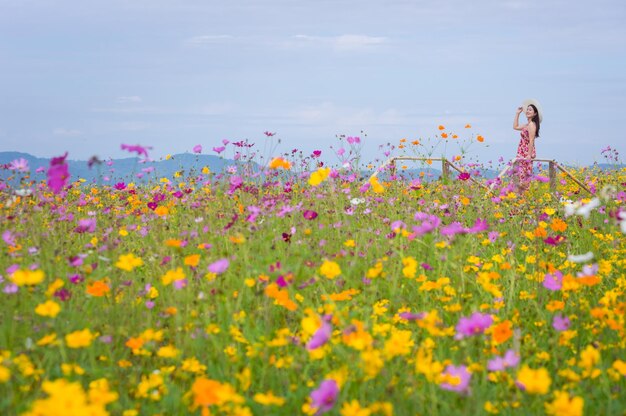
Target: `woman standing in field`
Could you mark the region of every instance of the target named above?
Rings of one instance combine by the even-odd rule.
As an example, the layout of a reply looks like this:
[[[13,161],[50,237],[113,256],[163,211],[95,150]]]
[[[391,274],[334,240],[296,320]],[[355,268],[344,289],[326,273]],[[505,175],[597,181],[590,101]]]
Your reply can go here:
[[[521,107],[518,108],[514,119],[513,128],[521,131],[521,137],[517,151],[517,181],[518,193],[522,194],[527,190],[530,184],[530,179],[532,175],[532,161],[536,156],[535,139],[539,137],[540,125],[542,121],[542,112],[539,104],[536,100],[530,99],[524,101]],[[519,125],[519,116],[524,110],[527,119],[527,123],[523,125]]]

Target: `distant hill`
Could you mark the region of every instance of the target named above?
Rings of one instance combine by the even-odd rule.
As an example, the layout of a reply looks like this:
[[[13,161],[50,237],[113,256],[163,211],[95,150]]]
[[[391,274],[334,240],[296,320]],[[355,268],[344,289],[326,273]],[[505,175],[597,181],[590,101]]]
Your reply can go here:
[[[105,177],[109,178],[108,183],[115,183],[121,181],[141,182],[156,178],[166,177],[170,178],[174,176],[175,172],[180,172],[186,176],[191,172],[200,173],[203,167],[207,167],[214,173],[221,173],[225,167],[235,163],[231,160],[225,159],[212,155],[208,155],[184,153],[174,155],[168,160],[160,160],[141,163],[139,158],[133,158],[111,159],[94,165],[90,168],[87,161],[73,160],[67,160],[72,180],[82,178],[90,182],[97,182]],[[17,159],[23,158],[28,161],[31,178],[36,180],[45,178],[46,171],[50,162],[50,158],[39,158],[27,153],[17,152],[0,152],[0,165],[6,165]],[[5,169],[0,169],[0,178],[6,179],[14,173]],[[36,173],[37,168],[45,168],[42,172]]]

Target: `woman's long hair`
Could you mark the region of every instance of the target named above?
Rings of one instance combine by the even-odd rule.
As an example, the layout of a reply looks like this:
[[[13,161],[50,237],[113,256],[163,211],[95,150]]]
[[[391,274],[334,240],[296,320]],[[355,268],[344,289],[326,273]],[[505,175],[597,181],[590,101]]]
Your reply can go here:
[[[539,115],[537,107],[533,104],[530,104],[530,106],[534,109],[535,113],[534,117],[530,120],[533,121],[535,123],[536,127],[536,133],[535,137],[539,137],[540,126]]]

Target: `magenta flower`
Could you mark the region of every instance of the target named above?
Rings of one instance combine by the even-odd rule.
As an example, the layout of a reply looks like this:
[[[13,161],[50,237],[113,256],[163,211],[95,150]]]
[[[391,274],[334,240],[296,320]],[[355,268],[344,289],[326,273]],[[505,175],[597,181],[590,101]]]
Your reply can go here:
[[[311,407],[318,410],[317,411],[316,415],[328,412],[332,409],[337,399],[339,388],[335,380],[331,379],[325,379],[317,389],[311,392],[310,397],[312,402]]]
[[[51,159],[49,167],[47,171],[47,183],[51,190],[56,194],[60,193],[67,183],[70,177],[69,170],[66,160],[68,153],[66,152],[63,156],[57,157]]]
[[[324,320],[320,328],[314,333],[312,337],[307,344],[306,347],[309,350],[313,350],[318,348],[326,344],[331,337],[332,333],[332,327],[329,323]]]
[[[453,391],[461,393],[465,393],[469,391],[469,383],[471,378],[471,374],[464,365],[456,366],[448,365],[445,370],[442,374],[446,379],[451,380],[444,383],[440,384],[440,387],[446,390]]]
[[[212,150],[219,154],[223,152],[225,149],[224,145],[219,147],[213,147]]]
[[[82,219],[78,221],[78,226],[73,230],[77,233],[84,233],[86,232],[91,233],[95,232],[96,228],[96,219],[94,218],[88,218],[86,219]]]
[[[467,172],[463,172],[459,174],[458,177],[459,180],[464,181],[468,180],[470,178],[470,174]]]
[[[198,145],[194,146],[192,150],[193,150],[194,153],[201,153],[202,151],[202,147],[199,143]]]
[[[466,229],[458,222],[454,222],[444,227],[440,230],[441,235],[453,236],[457,234],[462,234],[466,232]]]
[[[209,265],[208,268],[209,272],[213,273],[218,274],[224,273],[228,268],[229,267],[229,263],[228,259],[224,258],[223,258]]]
[[[549,245],[556,246],[562,243],[567,239],[561,235],[556,235],[555,237],[549,236],[545,239],[543,240],[545,244]]]
[[[273,132],[265,131],[264,134],[265,136],[270,137],[274,136],[277,133]]]
[[[519,364],[520,358],[518,354],[513,350],[508,350],[503,357],[498,356],[488,362],[487,367],[488,371],[503,371],[507,368],[514,367]]]
[[[316,218],[317,218],[318,214],[316,211],[310,210],[305,210],[303,213],[303,217],[308,220],[312,220]]]
[[[556,291],[561,289],[562,285],[562,281],[563,275],[558,269],[554,274],[546,274],[544,277],[543,286],[547,289],[552,291]]]
[[[462,339],[466,337],[473,336],[479,334],[481,334],[492,325],[493,321],[491,315],[475,312],[469,317],[462,317],[459,321],[456,327],[456,332],[455,339]]]
[[[146,147],[138,145],[132,145],[122,144],[121,147],[122,150],[126,150],[130,152],[134,152],[138,154],[138,155],[142,155],[148,158],[148,154],[147,150],[152,149],[151,147]]]
[[[570,326],[570,321],[568,317],[567,316],[563,316],[560,314],[554,316],[552,325],[555,330],[560,331],[558,332],[567,330]]]
[[[348,136],[347,139],[346,139],[349,144],[359,144],[360,142],[360,137],[357,136],[357,137]]]

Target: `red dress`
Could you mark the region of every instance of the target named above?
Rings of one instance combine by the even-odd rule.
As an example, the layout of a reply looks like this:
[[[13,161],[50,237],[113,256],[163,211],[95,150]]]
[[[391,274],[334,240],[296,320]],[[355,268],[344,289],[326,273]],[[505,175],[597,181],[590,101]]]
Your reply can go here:
[[[536,156],[536,152],[534,148],[531,154],[530,149],[530,142],[529,133],[526,127],[524,127],[521,132],[521,138],[518,146],[517,153],[517,159],[534,159]],[[532,167],[532,161],[528,160],[521,160],[517,162],[517,169],[520,183],[524,184],[529,182],[532,175],[533,168]]]

